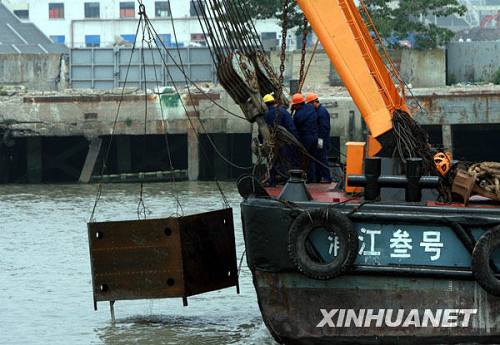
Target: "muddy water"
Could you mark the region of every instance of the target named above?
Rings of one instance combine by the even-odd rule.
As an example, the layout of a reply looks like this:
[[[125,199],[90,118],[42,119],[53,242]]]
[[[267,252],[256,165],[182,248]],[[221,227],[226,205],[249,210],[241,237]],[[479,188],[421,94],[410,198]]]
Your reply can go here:
[[[249,271],[244,259],[240,281],[241,294],[237,296],[234,288],[189,298],[189,308],[182,307],[182,300],[127,301],[115,303],[116,324],[111,324],[108,304],[100,303],[98,311],[93,311],[86,225],[95,198],[96,186],[39,185],[35,186],[0,186],[0,344],[232,344],[274,344],[261,319]],[[145,187],[145,202],[151,218],[169,216],[176,212],[173,190],[178,194],[186,214],[215,209],[222,205],[221,197],[212,183],[176,183],[175,187],[170,184],[150,184]],[[96,213],[98,221],[136,219],[139,185],[114,185],[105,187],[102,198]],[[234,210],[238,259],[244,250],[239,211],[240,198],[232,183],[222,185]]]

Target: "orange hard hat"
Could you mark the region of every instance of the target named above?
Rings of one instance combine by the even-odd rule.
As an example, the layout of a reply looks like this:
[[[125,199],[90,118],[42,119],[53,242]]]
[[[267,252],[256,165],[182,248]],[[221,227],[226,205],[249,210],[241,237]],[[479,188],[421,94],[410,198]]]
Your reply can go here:
[[[302,94],[298,93],[296,95],[295,93],[292,97],[291,106],[299,104],[304,103],[305,103],[305,98]]]
[[[434,155],[434,161],[436,168],[440,174],[444,177],[449,172],[451,168],[451,163],[452,165],[450,154],[441,152],[440,152]]]
[[[314,93],[309,93],[307,94],[306,95],[306,103],[308,103],[308,104],[317,100],[318,100],[318,95]]]

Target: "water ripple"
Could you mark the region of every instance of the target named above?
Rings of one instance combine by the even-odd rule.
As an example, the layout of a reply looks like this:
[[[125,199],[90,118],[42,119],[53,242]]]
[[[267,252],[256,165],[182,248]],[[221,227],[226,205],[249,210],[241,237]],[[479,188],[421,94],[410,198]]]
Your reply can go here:
[[[185,308],[180,300],[128,301],[115,303],[117,322],[113,325],[110,321],[108,304],[101,303],[97,312],[93,310],[86,223],[95,199],[96,187],[85,185],[58,185],[24,186],[0,186],[0,304],[0,344],[217,344],[255,344],[270,345],[274,344],[261,319],[249,270],[244,264],[240,278],[241,294],[237,296],[234,288],[189,298],[189,307]],[[213,183],[183,183],[174,184],[150,184],[145,187],[145,202],[151,217],[171,216],[176,210],[174,194],[178,195],[187,214],[218,208],[223,204]],[[96,215],[98,221],[136,219],[139,185],[106,185]],[[231,182],[222,185],[234,210],[238,258],[244,250],[239,211],[240,198]]]

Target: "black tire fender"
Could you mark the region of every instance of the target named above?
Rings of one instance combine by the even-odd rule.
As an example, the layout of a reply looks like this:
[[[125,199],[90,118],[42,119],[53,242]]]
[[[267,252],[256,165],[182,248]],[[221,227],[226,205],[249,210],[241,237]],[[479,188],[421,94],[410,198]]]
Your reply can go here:
[[[358,237],[352,223],[347,216],[336,210],[329,208],[315,209],[304,211],[292,222],[289,231],[288,249],[290,258],[298,269],[302,273],[311,278],[319,280],[325,280],[334,278],[342,274],[351,269],[357,256],[358,248]],[[323,228],[335,234],[339,241],[339,254],[331,263],[321,263],[312,256],[308,247],[308,243],[307,239],[310,233],[316,228]]]
[[[498,226],[485,232],[478,241],[475,246],[472,255],[472,263],[471,268],[475,279],[482,288],[490,294],[495,296],[500,297],[500,279],[497,278],[493,269],[491,260],[491,256],[496,249],[500,248],[500,227]]]

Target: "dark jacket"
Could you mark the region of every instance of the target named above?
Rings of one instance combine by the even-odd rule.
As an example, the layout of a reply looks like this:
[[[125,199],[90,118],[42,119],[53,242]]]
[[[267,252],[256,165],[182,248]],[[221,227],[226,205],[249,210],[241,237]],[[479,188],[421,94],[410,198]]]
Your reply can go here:
[[[279,125],[286,129],[298,139],[298,134],[293,120],[289,112],[283,107],[269,106],[267,111],[265,115],[265,120],[268,126],[271,128],[275,125],[276,114],[278,113],[280,117]]]
[[[330,136],[331,127],[330,124],[330,115],[326,108],[320,105],[316,110],[318,115],[318,137],[324,140],[328,140]]]
[[[313,105],[309,104],[301,105],[296,111],[294,118],[295,127],[297,128],[297,131],[300,138],[309,137],[318,137],[318,115]]]

